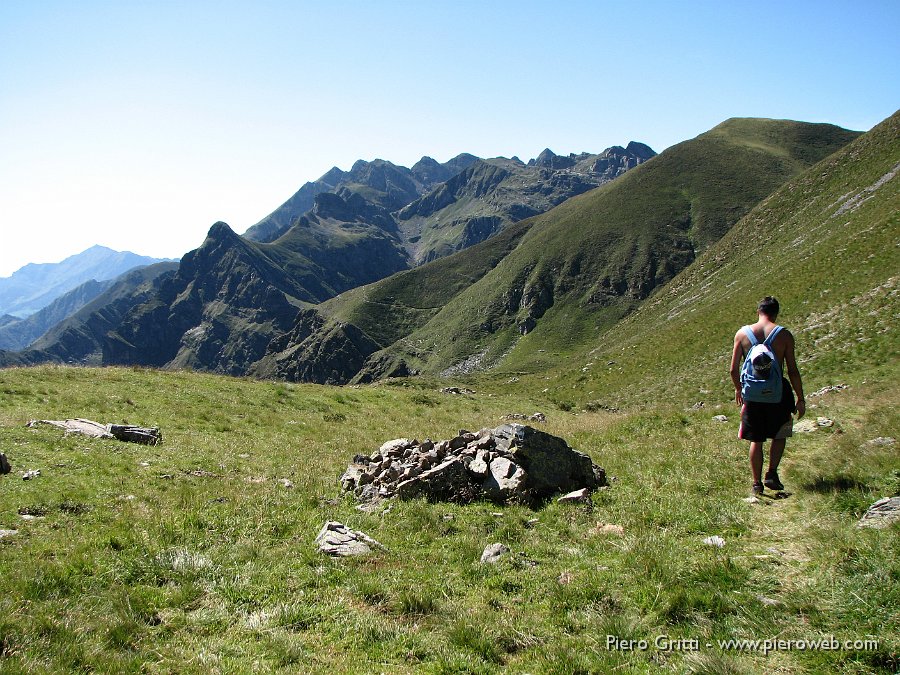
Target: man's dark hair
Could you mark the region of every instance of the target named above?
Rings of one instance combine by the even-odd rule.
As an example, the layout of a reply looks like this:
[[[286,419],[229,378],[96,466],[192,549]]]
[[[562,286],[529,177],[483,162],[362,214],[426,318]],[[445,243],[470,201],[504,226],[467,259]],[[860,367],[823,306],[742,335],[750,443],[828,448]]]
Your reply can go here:
[[[761,300],[758,305],[758,311],[766,316],[771,320],[775,320],[780,310],[780,306],[778,300],[772,296],[767,296]]]

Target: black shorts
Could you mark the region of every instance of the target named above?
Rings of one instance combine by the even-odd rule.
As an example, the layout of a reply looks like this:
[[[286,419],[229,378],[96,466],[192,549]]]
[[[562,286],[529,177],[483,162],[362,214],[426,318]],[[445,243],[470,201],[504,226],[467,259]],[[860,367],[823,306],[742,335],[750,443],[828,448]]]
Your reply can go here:
[[[783,439],[792,436],[792,414],[795,410],[795,399],[789,383],[784,377],[782,399],[779,403],[744,402],[741,414],[741,423],[738,435],[740,439],[756,442],[760,442],[770,439]]]

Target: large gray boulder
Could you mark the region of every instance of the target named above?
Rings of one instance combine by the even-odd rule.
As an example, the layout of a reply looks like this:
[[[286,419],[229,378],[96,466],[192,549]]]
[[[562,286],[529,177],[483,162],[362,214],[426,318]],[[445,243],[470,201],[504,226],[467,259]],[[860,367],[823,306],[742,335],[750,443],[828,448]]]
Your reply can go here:
[[[589,491],[606,484],[605,472],[586,455],[574,450],[561,438],[522,424],[506,424],[493,429],[483,429],[478,434],[462,431],[454,438],[437,442],[402,439],[387,442],[370,455],[357,455],[339,480],[344,490],[353,492],[361,502],[396,497],[410,499],[423,497],[431,501],[466,503],[479,499],[489,499],[493,501],[533,503],[545,500],[556,494],[583,489]]]

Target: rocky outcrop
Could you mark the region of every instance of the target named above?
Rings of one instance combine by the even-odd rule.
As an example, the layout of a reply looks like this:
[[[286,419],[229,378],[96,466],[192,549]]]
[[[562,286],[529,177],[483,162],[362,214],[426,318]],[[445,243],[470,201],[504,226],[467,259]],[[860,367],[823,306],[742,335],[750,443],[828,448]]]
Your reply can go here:
[[[423,498],[435,502],[467,503],[480,499],[502,502],[538,503],[558,493],[583,489],[592,490],[606,484],[605,472],[586,455],[571,449],[563,439],[528,426],[509,424],[492,429],[483,429],[477,434],[464,431],[454,438],[437,442],[401,438],[387,442],[369,456],[357,455],[340,479],[343,490],[352,492],[361,501],[367,502],[396,497],[403,499]]]

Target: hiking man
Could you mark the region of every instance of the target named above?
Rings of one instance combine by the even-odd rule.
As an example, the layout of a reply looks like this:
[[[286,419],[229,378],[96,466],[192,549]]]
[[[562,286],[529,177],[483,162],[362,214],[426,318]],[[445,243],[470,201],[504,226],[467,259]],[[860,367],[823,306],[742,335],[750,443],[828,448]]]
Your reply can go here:
[[[753,494],[762,494],[765,486],[773,490],[783,490],[784,486],[779,479],[777,469],[785,449],[786,439],[792,435],[792,413],[796,411],[799,418],[803,417],[806,408],[800,373],[796,364],[794,336],[789,331],[775,324],[780,308],[777,299],[768,295],[757,306],[758,321],[750,326],[744,326],[735,334],[730,372],[735,389],[735,401],[741,408],[741,422],[738,437],[751,442],[749,456],[753,483],[752,488]],[[764,442],[771,438],[768,469],[763,480],[762,473]],[[786,367],[790,384],[783,376]],[[794,393],[798,396],[795,404]]]

